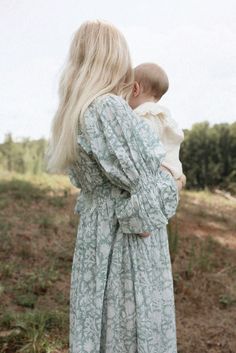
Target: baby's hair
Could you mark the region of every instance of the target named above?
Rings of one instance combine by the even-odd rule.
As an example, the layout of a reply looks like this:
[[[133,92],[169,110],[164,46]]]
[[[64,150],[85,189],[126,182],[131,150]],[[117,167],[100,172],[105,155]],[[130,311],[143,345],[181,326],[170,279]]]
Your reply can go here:
[[[154,63],[143,63],[134,68],[135,81],[136,81],[143,86],[144,93],[149,94],[153,96],[157,99],[160,99],[167,91],[169,87],[169,81],[167,75],[163,69],[158,65]]]

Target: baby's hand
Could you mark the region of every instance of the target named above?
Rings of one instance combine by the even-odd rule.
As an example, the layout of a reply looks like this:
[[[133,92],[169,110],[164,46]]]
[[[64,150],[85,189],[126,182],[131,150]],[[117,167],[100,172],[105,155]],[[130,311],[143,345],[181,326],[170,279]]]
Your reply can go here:
[[[182,187],[183,189],[186,185],[186,177],[183,173],[177,180],[181,182],[182,183]]]
[[[160,169],[165,171],[168,172],[172,177],[173,175],[169,168],[166,167],[162,165],[161,164]]]

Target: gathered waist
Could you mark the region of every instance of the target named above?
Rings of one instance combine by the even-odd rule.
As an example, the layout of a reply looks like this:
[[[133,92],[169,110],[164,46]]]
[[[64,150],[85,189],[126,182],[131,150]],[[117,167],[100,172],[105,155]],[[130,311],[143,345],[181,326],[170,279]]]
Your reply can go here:
[[[105,183],[101,185],[97,185],[91,190],[85,190],[81,189],[79,194],[76,200],[75,208],[74,209],[74,213],[78,213],[80,214],[84,211],[89,211],[91,212],[95,210],[95,209],[99,209],[103,204],[104,206],[104,202],[109,201],[112,206],[113,201],[115,203],[116,199],[121,195],[122,191],[121,189],[115,186],[110,183]]]

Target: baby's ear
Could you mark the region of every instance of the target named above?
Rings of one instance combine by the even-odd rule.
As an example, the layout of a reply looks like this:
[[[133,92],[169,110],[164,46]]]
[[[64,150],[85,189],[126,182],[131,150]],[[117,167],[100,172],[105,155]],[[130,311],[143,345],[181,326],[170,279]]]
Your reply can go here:
[[[134,81],[133,88],[133,96],[135,97],[139,96],[140,92],[140,86],[138,82],[136,81]]]

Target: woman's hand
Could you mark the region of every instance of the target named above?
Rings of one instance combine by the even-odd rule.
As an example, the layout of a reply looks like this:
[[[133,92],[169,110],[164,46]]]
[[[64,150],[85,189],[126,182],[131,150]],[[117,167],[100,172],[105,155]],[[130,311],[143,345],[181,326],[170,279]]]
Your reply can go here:
[[[150,233],[146,232],[142,232],[144,233],[138,233],[138,235],[142,237],[146,237],[150,236]]]

